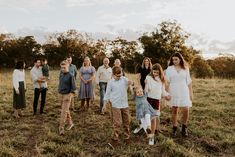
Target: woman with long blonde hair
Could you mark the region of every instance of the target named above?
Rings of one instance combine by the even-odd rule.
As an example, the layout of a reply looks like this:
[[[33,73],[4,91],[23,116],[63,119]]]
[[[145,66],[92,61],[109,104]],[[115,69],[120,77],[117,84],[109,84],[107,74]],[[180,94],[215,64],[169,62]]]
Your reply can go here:
[[[85,100],[87,105],[87,109],[89,108],[89,104],[91,99],[93,99],[94,95],[93,90],[93,85],[92,85],[94,77],[95,77],[95,69],[91,64],[90,58],[89,57],[85,57],[81,68],[80,69],[80,87],[79,91],[78,96],[81,100],[81,109],[84,110],[85,108]]]

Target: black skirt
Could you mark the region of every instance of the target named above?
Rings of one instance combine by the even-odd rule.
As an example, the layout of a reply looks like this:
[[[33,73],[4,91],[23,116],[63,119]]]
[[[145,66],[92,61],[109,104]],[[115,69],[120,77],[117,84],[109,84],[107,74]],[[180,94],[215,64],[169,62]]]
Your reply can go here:
[[[16,94],[15,88],[14,90],[13,88],[13,108],[16,109],[22,109],[26,107],[25,93],[25,89],[24,82],[19,82],[19,90],[20,94]]]

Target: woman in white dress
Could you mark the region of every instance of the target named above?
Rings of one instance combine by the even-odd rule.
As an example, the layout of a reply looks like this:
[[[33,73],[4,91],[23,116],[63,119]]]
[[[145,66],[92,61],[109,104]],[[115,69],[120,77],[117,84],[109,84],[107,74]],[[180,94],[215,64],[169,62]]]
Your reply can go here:
[[[180,53],[176,53],[172,55],[170,59],[169,66],[166,70],[166,77],[168,84],[166,89],[167,89],[171,96],[171,99],[169,103],[172,108],[172,115],[173,131],[173,135],[175,136],[177,132],[177,120],[178,112],[179,108],[182,109],[182,128],[181,132],[183,136],[188,136],[187,129],[187,125],[189,117],[189,107],[192,107],[193,92],[192,91],[192,81],[190,77],[189,69],[183,57]]]

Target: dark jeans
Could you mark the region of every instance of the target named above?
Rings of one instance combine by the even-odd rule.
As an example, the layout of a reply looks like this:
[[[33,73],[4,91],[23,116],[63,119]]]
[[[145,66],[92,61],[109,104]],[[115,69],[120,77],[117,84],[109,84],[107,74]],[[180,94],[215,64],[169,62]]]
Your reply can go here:
[[[101,82],[99,83],[100,89],[100,112],[102,112],[103,105],[103,101],[107,86],[107,83],[103,82]]]
[[[47,88],[42,89],[36,88],[34,90],[34,98],[33,109],[34,115],[37,111],[38,102],[39,98],[39,97],[41,93],[41,100],[40,113],[43,113],[44,108],[45,104],[47,89]]]

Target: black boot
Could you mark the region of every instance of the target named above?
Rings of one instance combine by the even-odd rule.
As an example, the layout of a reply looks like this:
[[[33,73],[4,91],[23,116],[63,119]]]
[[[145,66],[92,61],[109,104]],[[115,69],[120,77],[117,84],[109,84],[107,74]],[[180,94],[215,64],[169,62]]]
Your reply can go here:
[[[182,131],[181,132],[183,137],[188,137],[187,127],[184,123],[182,126]]]
[[[175,136],[177,135],[177,126],[173,126],[172,135]]]

